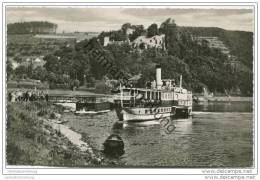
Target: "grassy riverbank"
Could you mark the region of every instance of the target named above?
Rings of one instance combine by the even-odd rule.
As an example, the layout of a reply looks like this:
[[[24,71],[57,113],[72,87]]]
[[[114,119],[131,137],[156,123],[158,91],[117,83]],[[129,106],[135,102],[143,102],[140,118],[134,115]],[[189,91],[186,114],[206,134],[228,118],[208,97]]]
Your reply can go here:
[[[7,103],[7,131],[6,156],[8,165],[21,165],[44,166],[53,166],[76,167],[110,166],[115,166],[115,162],[104,159],[102,155],[98,150],[84,151],[74,144],[68,137],[63,135],[62,132],[52,127],[46,120],[52,112],[61,113],[63,112],[63,108],[59,106],[56,106],[46,102],[21,102],[17,103]],[[87,136],[81,139],[87,143]]]

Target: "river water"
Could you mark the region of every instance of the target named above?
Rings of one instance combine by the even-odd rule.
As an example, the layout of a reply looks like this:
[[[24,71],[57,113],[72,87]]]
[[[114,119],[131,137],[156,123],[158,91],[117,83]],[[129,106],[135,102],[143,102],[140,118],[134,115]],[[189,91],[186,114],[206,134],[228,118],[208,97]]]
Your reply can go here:
[[[188,119],[182,119],[166,121],[152,121],[140,123],[133,123],[127,124],[119,123],[115,111],[99,115],[76,116],[73,114],[66,114],[64,118],[70,121],[66,125],[78,132],[87,134],[90,137],[91,145],[98,149],[102,149],[102,144],[110,134],[115,133],[121,136],[125,144],[125,154],[118,159],[130,167],[185,167],[253,167],[253,113],[252,102],[237,102],[225,103],[215,102],[213,103],[206,103],[194,105],[193,111],[193,116]]]

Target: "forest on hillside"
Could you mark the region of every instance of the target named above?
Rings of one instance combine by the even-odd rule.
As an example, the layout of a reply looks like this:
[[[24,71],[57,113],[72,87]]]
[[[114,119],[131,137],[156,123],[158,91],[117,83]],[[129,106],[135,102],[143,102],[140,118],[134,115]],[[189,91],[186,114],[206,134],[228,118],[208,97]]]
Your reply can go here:
[[[155,65],[160,64],[162,68],[162,78],[174,78],[178,81],[181,74],[183,77],[183,85],[194,92],[201,92],[204,87],[211,92],[244,95],[252,96],[253,90],[253,70],[252,72],[253,56],[252,42],[253,34],[249,32],[229,31],[217,28],[202,28],[180,27],[175,24],[174,20],[170,18],[158,25],[153,23],[146,29],[141,25],[132,25],[126,22],[118,31],[103,32],[96,38],[82,41],[72,46],[65,46],[45,57],[46,64],[42,69],[35,73],[39,75],[39,79],[54,84],[70,83],[76,80],[82,85],[87,82],[92,82],[106,78],[111,79],[116,79],[112,75],[107,72],[107,69],[101,66],[96,59],[89,55],[85,48],[90,42],[95,42],[99,43],[103,53],[103,56],[109,58],[113,64],[130,76],[142,74],[141,78],[136,85],[138,87],[143,87],[146,81],[154,80],[155,76]],[[137,37],[143,35],[150,37],[160,34],[165,34],[165,39],[166,51],[156,49],[152,48],[140,50],[132,47],[126,40],[128,38],[132,41]],[[231,54],[237,57],[235,66],[231,63],[229,57],[217,49],[210,48],[205,44],[200,44],[191,37],[196,36],[216,36],[224,42],[231,51]],[[104,36],[109,36],[111,40],[118,41],[125,41],[125,43],[115,44],[110,44],[106,47],[102,47]],[[128,37],[126,30],[130,27],[135,30]]]
[[[45,34],[56,33],[57,25],[53,23],[45,21],[33,21],[31,22],[23,22],[13,23],[7,24],[7,33],[10,34],[38,34],[36,33]]]
[[[243,64],[252,69],[253,65],[253,34],[252,32],[238,31],[230,31],[219,28],[214,27],[208,28],[210,27],[179,27],[180,31],[186,31],[190,32],[193,36],[215,36],[222,40],[226,46],[230,49],[232,55],[238,56],[238,60],[242,62]]]

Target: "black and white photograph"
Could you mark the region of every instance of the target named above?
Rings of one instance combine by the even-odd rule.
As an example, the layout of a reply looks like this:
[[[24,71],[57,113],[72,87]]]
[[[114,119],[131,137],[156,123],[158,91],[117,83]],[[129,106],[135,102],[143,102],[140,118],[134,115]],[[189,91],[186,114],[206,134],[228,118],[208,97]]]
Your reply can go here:
[[[42,168],[59,169],[116,169],[121,170],[134,168],[147,169],[159,168],[164,169],[215,169],[201,173],[221,173],[220,169],[240,169],[239,174],[250,174],[256,166],[256,111],[255,106],[257,102],[255,89],[257,68],[255,52],[256,36],[255,6],[249,4],[235,5],[183,5],[173,4],[168,6],[143,4],[126,5],[104,4],[31,4],[4,4],[3,45],[3,105],[4,151],[3,160],[5,168]]]

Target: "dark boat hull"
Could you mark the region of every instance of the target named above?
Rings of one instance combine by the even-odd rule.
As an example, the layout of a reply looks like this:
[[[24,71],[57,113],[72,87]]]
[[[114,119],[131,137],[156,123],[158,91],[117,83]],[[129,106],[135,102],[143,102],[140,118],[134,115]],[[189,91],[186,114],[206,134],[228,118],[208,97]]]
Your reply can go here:
[[[114,135],[109,136],[103,144],[104,148],[103,152],[108,155],[113,156],[122,156],[120,155],[124,154],[124,143],[121,137],[117,135],[116,135],[112,134]]]

